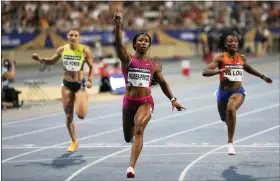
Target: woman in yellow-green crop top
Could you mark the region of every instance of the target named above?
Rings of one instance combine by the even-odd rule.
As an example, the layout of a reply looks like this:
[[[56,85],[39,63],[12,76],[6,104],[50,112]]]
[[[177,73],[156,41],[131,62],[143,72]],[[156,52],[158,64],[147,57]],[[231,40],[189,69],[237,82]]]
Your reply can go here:
[[[79,44],[80,36],[80,32],[78,28],[71,28],[67,34],[67,38],[69,41],[69,43],[65,45],[58,48],[55,55],[50,58],[41,58],[38,54],[33,54],[32,58],[37,61],[43,64],[53,64],[57,62],[62,58],[64,71],[63,80],[63,85],[61,89],[62,95],[62,101],[64,109],[66,116],[66,123],[72,142],[67,151],[70,152],[74,152],[78,145],[76,137],[76,133],[75,126],[73,121],[74,103],[75,101],[76,114],[80,119],[84,119],[88,111],[88,96],[85,87],[90,88],[92,87],[92,80],[94,75],[93,68],[93,56],[91,51],[85,45]],[[89,67],[89,72],[87,81],[85,81],[83,71],[83,67],[85,61]]]

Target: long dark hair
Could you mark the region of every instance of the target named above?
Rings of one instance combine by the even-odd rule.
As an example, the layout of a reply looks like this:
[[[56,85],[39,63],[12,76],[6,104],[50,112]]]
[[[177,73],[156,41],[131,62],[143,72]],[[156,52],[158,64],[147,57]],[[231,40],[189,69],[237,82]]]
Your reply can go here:
[[[223,33],[219,38],[218,45],[218,50],[224,52],[228,51],[227,50],[227,48],[225,46],[226,38],[231,35],[236,37],[238,41],[239,44],[239,40],[237,36],[237,35],[232,32],[227,32]]]

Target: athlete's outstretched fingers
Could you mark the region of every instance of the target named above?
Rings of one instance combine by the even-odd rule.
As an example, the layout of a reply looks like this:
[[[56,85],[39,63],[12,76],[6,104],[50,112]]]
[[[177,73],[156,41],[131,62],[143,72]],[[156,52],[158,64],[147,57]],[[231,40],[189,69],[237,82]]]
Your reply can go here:
[[[186,110],[184,107],[177,102],[175,101],[173,101],[172,104],[172,111],[173,111],[175,107],[177,107],[175,108],[179,111],[182,111],[183,109]]]
[[[88,95],[85,89],[81,89],[79,90],[75,93],[76,103],[76,112],[77,116],[81,119],[84,119],[86,116],[88,112]]]
[[[264,76],[263,80],[269,84],[273,84],[271,83],[273,82],[271,78]]]

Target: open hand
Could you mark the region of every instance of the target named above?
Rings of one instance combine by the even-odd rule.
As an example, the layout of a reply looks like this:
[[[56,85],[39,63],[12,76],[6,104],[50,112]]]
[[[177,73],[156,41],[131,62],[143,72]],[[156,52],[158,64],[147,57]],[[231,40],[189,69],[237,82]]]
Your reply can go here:
[[[263,80],[269,84],[273,84],[271,83],[273,82],[271,78],[265,76],[264,75]]]
[[[175,107],[178,111],[180,111],[184,110],[182,109],[187,110],[177,102],[175,101],[173,101],[172,104],[172,109],[173,111]]]

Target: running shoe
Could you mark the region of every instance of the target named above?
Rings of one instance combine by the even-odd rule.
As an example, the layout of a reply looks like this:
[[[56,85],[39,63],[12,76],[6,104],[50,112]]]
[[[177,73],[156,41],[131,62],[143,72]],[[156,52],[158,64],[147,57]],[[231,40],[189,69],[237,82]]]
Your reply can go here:
[[[133,168],[132,167],[128,167],[126,174],[126,177],[129,178],[134,178],[135,177],[135,173]]]
[[[229,143],[228,146],[228,154],[231,155],[235,155],[235,150],[232,143]]]
[[[78,143],[76,142],[72,142],[70,146],[68,147],[67,151],[70,152],[74,152],[78,146]]]

